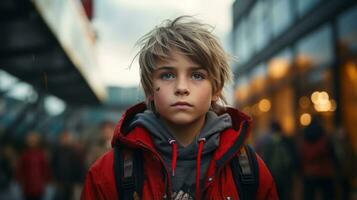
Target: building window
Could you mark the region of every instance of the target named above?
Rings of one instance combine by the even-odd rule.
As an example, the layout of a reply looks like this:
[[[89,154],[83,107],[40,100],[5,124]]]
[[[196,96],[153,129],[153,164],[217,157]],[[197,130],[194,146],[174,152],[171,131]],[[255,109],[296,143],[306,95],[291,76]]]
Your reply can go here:
[[[243,18],[236,28],[236,42],[235,47],[236,51],[236,55],[238,59],[239,63],[238,65],[241,65],[245,63],[250,57],[252,52],[252,48],[250,45],[249,38],[250,40],[249,35],[248,24],[245,18]]]
[[[321,1],[322,0],[298,0],[297,2],[296,0],[297,6],[298,15],[301,17],[302,16],[312,9],[317,3]]]
[[[343,45],[351,51],[356,52],[357,52],[357,19],[357,6],[354,6],[341,15],[338,20],[338,29],[340,45]]]
[[[333,53],[332,36],[332,32],[329,24],[325,25],[316,31],[310,34],[304,38],[299,41],[297,45],[297,52],[296,63],[303,71],[312,69],[313,68],[318,68],[330,66],[334,58]]]
[[[331,27],[328,23],[299,41],[297,45],[297,50],[296,61],[297,69],[300,74],[302,80],[304,80],[300,82],[301,87],[307,89],[312,89],[313,88],[323,90],[328,90],[331,96],[332,88],[332,78],[331,69],[332,63],[334,59],[332,39],[332,34]]]
[[[252,54],[248,57],[250,57],[256,52],[257,28],[257,23],[258,19],[255,16],[253,11],[257,4],[255,4],[255,7],[250,12],[248,15],[246,26],[246,37],[250,50],[250,54]]]
[[[254,33],[252,33],[255,39],[253,41],[255,42],[254,47],[257,52],[264,48],[265,46],[268,42],[271,36],[270,23],[270,19],[271,15],[270,14],[268,1],[258,1],[254,6],[251,12],[251,22],[252,24],[254,20]]]
[[[278,36],[281,33],[288,28],[288,26],[292,23],[293,19],[293,15],[291,7],[291,1],[289,0],[271,0],[271,4],[272,8],[271,10],[272,14],[273,32],[274,36]]]

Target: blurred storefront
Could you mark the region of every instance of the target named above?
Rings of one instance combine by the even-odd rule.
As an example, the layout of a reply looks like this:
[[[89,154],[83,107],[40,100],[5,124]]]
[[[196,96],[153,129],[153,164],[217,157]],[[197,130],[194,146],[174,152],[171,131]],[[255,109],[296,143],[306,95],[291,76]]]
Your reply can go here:
[[[289,136],[294,136],[301,133],[302,128],[310,123],[312,117],[316,115],[321,117],[328,132],[332,134],[339,128],[343,127],[350,137],[356,153],[357,151],[357,82],[357,7],[356,1],[348,0],[339,1],[335,0],[246,0],[233,3],[233,44],[234,54],[238,59],[238,64],[234,65],[235,81],[235,98],[236,106],[253,117],[255,122],[254,131],[255,137],[265,133],[271,121],[276,120],[280,122],[285,133]]]
[[[35,130],[44,135],[44,140],[55,141],[63,129],[74,129],[84,123],[82,119],[71,120],[70,117],[78,115],[87,107],[99,110],[95,115],[97,121],[107,116],[105,111],[96,108],[104,105],[107,98],[107,90],[101,77],[96,55],[96,44],[97,40],[94,28],[90,22],[92,14],[92,0],[76,1],[67,1],[57,0],[53,1],[39,0],[28,1],[18,0],[5,0],[0,3],[0,54],[0,141],[11,140],[19,144],[31,130]]]

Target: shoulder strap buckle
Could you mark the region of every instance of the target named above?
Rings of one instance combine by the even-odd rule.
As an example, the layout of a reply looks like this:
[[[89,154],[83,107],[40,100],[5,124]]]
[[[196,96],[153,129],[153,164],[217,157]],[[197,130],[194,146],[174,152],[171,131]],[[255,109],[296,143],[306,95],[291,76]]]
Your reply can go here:
[[[135,150],[127,148],[122,148],[121,147],[119,151],[119,145],[115,145],[114,150],[114,157],[115,155],[114,166],[116,185],[117,189],[120,199],[126,200],[131,199],[138,199],[138,198],[142,192],[143,180],[144,179],[143,174],[143,161],[142,155],[140,150]]]
[[[241,170],[240,171],[240,177],[242,181],[243,184],[252,184],[256,181],[255,180],[252,169],[251,168],[250,160],[249,160],[247,152],[245,147],[243,147],[242,149],[241,147],[238,157],[238,159]]]
[[[245,145],[241,147],[239,152],[231,161],[231,168],[233,176],[234,182],[235,182],[238,193],[240,199],[245,200],[255,199],[258,188],[259,182],[259,168],[256,155],[253,149],[249,145]]]

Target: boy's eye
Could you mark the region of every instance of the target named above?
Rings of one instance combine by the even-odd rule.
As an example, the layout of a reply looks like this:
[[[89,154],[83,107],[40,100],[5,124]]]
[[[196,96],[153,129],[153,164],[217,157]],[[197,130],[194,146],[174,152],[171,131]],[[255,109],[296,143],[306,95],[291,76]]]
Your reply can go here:
[[[175,76],[173,73],[166,72],[168,73],[162,73],[160,76],[161,79],[166,80],[170,80],[176,77]]]
[[[205,79],[205,78],[204,74],[198,72],[194,72],[192,75],[192,79],[195,80],[201,80]]]

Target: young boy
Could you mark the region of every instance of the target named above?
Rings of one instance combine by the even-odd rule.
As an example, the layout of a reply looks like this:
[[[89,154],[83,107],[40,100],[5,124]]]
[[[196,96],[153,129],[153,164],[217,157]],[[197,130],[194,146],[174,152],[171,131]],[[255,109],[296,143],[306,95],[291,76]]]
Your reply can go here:
[[[139,58],[141,81],[146,97],[146,103],[141,103],[127,110],[116,127],[112,143],[114,149],[98,159],[88,172],[81,199],[240,199],[277,199],[275,184],[268,170],[262,160],[257,156],[253,155],[257,166],[255,175],[256,181],[251,177],[249,172],[254,171],[249,164],[253,160],[247,160],[237,165],[232,164],[232,159],[241,155],[243,144],[251,128],[251,118],[235,109],[221,107],[216,103],[220,100],[224,100],[222,93],[224,85],[230,78],[231,72],[227,62],[228,57],[216,39],[209,30],[208,26],[195,21],[190,17],[179,17],[171,21],[169,20],[161,26],[157,27],[142,38]],[[244,191],[247,185],[256,183],[256,189],[253,196]],[[239,167],[242,176],[234,176]],[[136,160],[139,151],[141,158]]]

